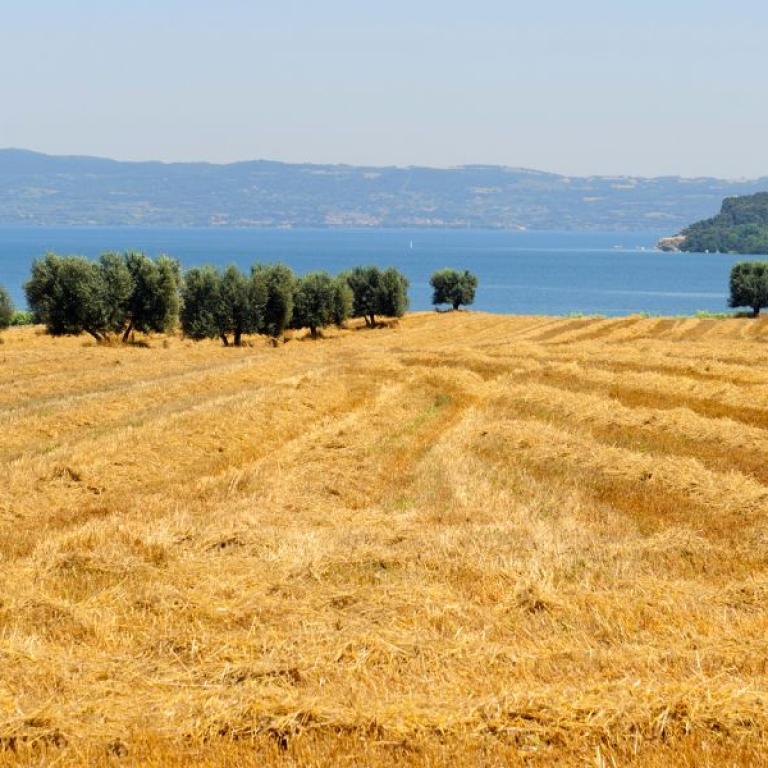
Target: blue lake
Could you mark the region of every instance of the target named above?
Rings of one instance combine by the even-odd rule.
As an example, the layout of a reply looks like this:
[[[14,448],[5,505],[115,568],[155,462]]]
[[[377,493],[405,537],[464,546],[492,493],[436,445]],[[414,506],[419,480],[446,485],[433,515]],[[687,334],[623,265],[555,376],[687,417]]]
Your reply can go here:
[[[612,316],[640,312],[659,314],[690,314],[699,310],[726,311],[729,269],[740,258],[716,254],[667,254],[652,250],[657,238],[664,233],[524,232],[470,230],[270,230],[246,229],[14,228],[0,227],[0,284],[7,286],[19,307],[24,304],[22,287],[33,259],[48,251],[95,256],[106,250],[138,249],[153,255],[165,252],[179,259],[185,268],[206,263],[223,265],[234,263],[245,269],[257,261],[283,261],[299,273],[319,269],[336,272],[358,264],[392,265],[404,271],[410,279],[411,309],[430,308],[429,274],[440,267],[468,268],[479,276],[480,284],[475,309],[501,313],[542,314],[598,313]]]

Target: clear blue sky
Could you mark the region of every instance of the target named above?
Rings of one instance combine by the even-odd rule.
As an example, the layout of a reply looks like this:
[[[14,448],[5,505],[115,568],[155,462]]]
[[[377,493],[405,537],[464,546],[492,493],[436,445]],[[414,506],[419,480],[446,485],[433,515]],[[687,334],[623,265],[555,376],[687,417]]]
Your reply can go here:
[[[764,0],[391,0],[130,0],[4,0],[0,22],[0,144],[55,153],[92,154],[127,159],[227,161],[260,158],[299,161],[446,166],[469,163],[507,164],[570,173],[718,175],[732,177],[768,175],[768,2]]]

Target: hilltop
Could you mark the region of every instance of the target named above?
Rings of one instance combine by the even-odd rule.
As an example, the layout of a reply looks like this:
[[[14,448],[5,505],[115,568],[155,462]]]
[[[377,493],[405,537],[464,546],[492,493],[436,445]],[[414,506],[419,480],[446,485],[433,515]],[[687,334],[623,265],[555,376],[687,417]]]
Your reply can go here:
[[[256,336],[243,349],[167,336],[142,339],[149,347],[98,346],[81,337],[53,339],[30,327],[6,331],[0,349],[0,661],[0,765],[128,766],[489,765],[753,766],[766,763],[768,574],[765,516],[768,498],[768,322],[739,320],[515,317],[458,312],[410,314],[388,328],[333,331],[317,342],[297,338],[274,349]]]
[[[690,221],[714,214],[725,195],[747,194],[768,188],[768,179],[736,182],[707,178],[572,177],[526,169],[489,166],[467,166],[447,169],[291,164],[263,160],[222,165],[197,163],[121,162],[102,158],[52,156],[21,150],[0,150],[0,225],[322,227],[370,227],[519,228],[559,230],[676,230]]]

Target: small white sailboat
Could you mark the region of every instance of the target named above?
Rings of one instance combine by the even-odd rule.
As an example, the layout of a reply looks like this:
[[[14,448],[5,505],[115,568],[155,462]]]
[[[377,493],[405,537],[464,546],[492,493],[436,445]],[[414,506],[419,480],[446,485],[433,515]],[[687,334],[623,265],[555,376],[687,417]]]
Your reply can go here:
[[[413,241],[412,239],[410,242],[410,250],[413,250],[414,246]]]

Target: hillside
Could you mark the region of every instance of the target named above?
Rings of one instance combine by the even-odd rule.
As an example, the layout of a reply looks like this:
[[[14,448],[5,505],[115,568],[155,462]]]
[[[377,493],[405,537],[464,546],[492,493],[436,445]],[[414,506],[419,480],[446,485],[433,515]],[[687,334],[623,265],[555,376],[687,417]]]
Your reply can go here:
[[[439,227],[520,228],[559,230],[677,230],[694,220],[714,214],[724,196],[754,193],[768,188],[768,179],[734,182],[705,178],[570,177],[522,169],[488,166],[470,166],[448,169],[295,164],[261,161],[217,165],[204,163],[119,162],[100,158],[50,156],[19,150],[0,150],[0,225],[26,225],[317,227]]]
[[[764,192],[754,195],[724,199],[720,213],[712,218],[698,222],[688,227],[681,233],[682,239],[678,246],[680,250],[696,252],[716,252],[750,254],[768,254],[768,193]]]
[[[728,320],[518,318],[465,313],[408,315],[394,328],[337,332],[318,342],[295,340],[275,350],[257,339],[249,349],[152,337],[148,348],[98,347],[81,338],[50,339],[33,328],[8,330],[0,347],[0,660],[0,765],[151,765],[496,765],[749,766],[766,764],[768,672],[765,661],[768,576],[765,528],[768,486],[768,322]]]

